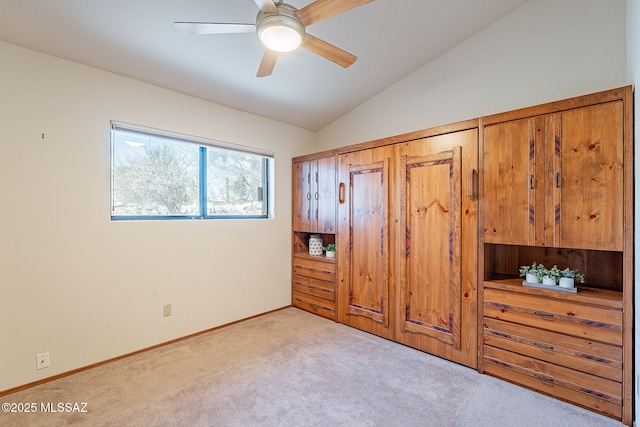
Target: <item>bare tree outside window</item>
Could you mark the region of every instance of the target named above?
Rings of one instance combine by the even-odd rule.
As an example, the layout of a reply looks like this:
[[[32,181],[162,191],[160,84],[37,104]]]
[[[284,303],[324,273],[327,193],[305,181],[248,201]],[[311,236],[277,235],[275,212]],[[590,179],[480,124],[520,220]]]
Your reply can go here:
[[[220,147],[202,145],[178,139],[125,129],[112,129],[112,219],[156,218],[169,217],[174,218],[267,217],[267,179],[269,168],[269,159],[262,155]]]
[[[264,159],[260,156],[252,154],[217,148],[208,148],[207,153],[208,183],[207,187],[208,203],[207,210],[209,215],[238,215],[247,214],[260,215],[264,214],[263,199]]]
[[[119,143],[129,147],[120,147],[114,160],[113,182],[114,188],[114,210],[115,214],[134,215],[195,215],[199,214],[198,201],[198,147],[186,144],[173,143],[168,141],[149,139],[145,142],[124,140]]]

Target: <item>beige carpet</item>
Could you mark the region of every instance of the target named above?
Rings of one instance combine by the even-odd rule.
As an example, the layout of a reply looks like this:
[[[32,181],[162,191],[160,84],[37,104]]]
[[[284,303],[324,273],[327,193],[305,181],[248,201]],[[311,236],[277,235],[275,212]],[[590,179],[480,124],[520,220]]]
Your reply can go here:
[[[0,426],[60,426],[65,425],[112,426],[397,426],[552,427],[623,426],[616,421],[507,383],[458,365],[293,308],[289,308],[266,315],[1,398],[1,402],[37,403],[38,413],[0,414]],[[42,413],[39,405],[49,403],[56,408],[58,402],[87,403],[86,413]]]

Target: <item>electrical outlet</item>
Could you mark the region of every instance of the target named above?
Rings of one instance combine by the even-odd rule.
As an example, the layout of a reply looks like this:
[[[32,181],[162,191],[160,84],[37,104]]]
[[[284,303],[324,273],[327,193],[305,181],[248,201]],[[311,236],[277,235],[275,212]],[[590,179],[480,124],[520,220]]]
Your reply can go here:
[[[166,317],[171,316],[171,304],[167,304],[163,306],[163,317]]]
[[[49,366],[49,352],[44,352],[46,353],[37,354],[36,358],[37,362],[37,368],[38,370],[46,368],[50,367]]]

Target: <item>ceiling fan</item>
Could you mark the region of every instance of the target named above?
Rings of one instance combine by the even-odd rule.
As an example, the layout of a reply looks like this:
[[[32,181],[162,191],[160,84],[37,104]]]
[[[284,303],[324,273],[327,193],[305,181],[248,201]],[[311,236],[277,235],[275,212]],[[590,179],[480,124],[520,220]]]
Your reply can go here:
[[[266,49],[257,73],[257,77],[264,77],[272,74],[279,53],[292,51],[301,46],[345,68],[353,64],[357,58],[353,55],[307,33],[306,27],[313,24],[373,1],[374,0],[317,0],[299,10],[292,6],[281,1],[265,0],[254,0],[260,9],[257,15],[255,24],[228,23],[188,22],[175,22],[174,24],[178,31],[187,34],[209,34],[242,33],[256,32]]]

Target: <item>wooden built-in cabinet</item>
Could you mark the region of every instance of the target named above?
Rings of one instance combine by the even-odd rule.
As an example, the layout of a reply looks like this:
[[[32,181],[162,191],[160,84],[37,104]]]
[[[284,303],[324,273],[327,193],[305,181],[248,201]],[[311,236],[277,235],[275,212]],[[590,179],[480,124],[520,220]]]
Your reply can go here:
[[[480,272],[483,285],[480,302],[481,323],[478,370],[604,414],[630,425],[632,420],[633,235],[632,90],[627,87],[482,118],[481,123],[481,221]],[[534,263],[580,270],[586,277],[586,284],[578,284],[578,293],[523,287],[518,267]]]
[[[357,150],[339,154],[338,169],[339,196],[337,245],[338,249],[338,321],[471,367],[476,367],[477,329],[477,196],[475,187],[478,159],[478,120],[458,123],[456,128],[431,129],[431,134],[413,135],[410,141]]]
[[[335,155],[329,154],[321,157],[302,160],[298,159],[294,160],[292,173],[293,177],[293,230],[298,231],[321,233],[335,233],[335,214],[336,204],[335,193],[336,189],[335,182],[336,166]]]
[[[335,213],[337,204],[335,179],[336,175],[336,154],[331,152],[324,152],[316,155],[299,157],[293,160],[292,175],[293,179],[292,252],[292,305],[335,321],[336,317],[336,260],[322,255],[309,255],[309,240],[312,234],[318,234],[325,246],[335,242]]]
[[[632,88],[626,87],[300,157],[293,160],[292,302],[295,306],[581,406],[632,424],[633,228]],[[534,263],[580,270],[587,277],[576,293],[523,287],[518,267]],[[325,244],[336,243],[337,259],[308,255],[310,234],[319,232]]]
[[[623,200],[623,100],[614,100],[602,103],[534,117],[503,121],[498,115],[484,119],[484,162],[483,177],[485,185],[484,210],[484,242],[497,243],[607,250],[623,250]]]
[[[335,321],[336,313],[335,258],[329,258],[321,256],[313,256],[300,252],[294,255],[292,266],[293,270],[292,275],[292,305],[299,308],[306,310]]]
[[[484,372],[521,384],[538,391],[570,401],[617,419],[622,419],[623,343],[623,304],[621,292],[584,288],[576,295],[557,291],[533,290],[523,287],[520,279],[507,280],[485,281],[484,298]]]

